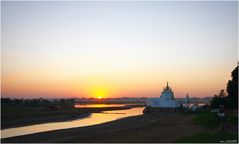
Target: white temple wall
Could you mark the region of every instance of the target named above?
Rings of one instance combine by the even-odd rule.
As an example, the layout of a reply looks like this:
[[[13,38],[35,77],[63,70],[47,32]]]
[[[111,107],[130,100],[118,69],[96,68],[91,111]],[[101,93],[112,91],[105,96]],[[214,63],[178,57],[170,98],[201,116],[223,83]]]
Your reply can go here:
[[[147,106],[156,107],[170,108],[174,108],[179,107],[179,104],[177,100],[163,100],[159,98],[151,98],[153,99],[148,99],[146,103]]]
[[[163,93],[162,91],[160,98],[163,99],[173,99],[174,97],[173,96],[173,92],[169,91],[164,91]]]

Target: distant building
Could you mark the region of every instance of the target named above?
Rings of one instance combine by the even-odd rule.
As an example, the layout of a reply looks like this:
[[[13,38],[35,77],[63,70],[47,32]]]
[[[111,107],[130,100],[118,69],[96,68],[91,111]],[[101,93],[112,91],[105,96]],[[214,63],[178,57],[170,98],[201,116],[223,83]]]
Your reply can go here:
[[[184,101],[184,107],[189,108],[190,106],[189,101],[190,103],[189,95],[187,94]]]
[[[146,103],[146,107],[148,107],[144,110],[152,110],[152,107],[154,110],[161,111],[176,111],[176,109],[182,106],[184,105],[182,104],[187,104],[189,102],[189,98],[188,93],[184,100],[177,100],[174,98],[174,94],[172,89],[169,86],[167,81],[167,84],[165,88],[163,90],[161,94],[160,98],[151,98],[147,99]]]

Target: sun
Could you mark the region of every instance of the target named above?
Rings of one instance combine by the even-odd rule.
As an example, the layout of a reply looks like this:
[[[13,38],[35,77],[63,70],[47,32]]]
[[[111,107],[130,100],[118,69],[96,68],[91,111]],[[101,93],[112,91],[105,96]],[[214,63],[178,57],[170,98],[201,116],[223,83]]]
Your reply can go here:
[[[102,87],[93,87],[89,90],[92,90],[90,92],[92,97],[94,97],[94,98],[99,100],[102,99],[106,98],[108,95],[108,90],[106,88]]]
[[[97,96],[97,99],[102,99],[102,96]]]

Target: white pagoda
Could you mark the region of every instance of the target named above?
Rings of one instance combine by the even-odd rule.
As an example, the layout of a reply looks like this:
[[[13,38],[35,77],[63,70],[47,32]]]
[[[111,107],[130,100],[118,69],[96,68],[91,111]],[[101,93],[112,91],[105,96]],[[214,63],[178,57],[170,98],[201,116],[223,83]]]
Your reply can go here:
[[[175,100],[174,98],[174,94],[171,88],[168,85],[168,81],[167,84],[165,88],[163,90],[161,94],[160,98],[151,98],[147,99],[146,104],[146,106],[150,107],[154,107],[168,110],[169,109],[174,109],[180,106],[180,105],[179,101]]]

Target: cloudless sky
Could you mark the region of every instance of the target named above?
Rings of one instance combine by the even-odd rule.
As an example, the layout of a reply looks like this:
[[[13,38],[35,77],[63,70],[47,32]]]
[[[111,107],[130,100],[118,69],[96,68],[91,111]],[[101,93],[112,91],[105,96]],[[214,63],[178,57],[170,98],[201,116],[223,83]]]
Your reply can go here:
[[[95,97],[99,96],[106,97],[158,97],[168,80],[175,93],[175,97],[183,97],[187,94],[198,97],[211,96],[218,93],[220,89],[225,89],[231,72],[237,65],[238,28],[238,7],[236,2],[1,2],[1,9],[2,71],[2,96],[11,97]]]

